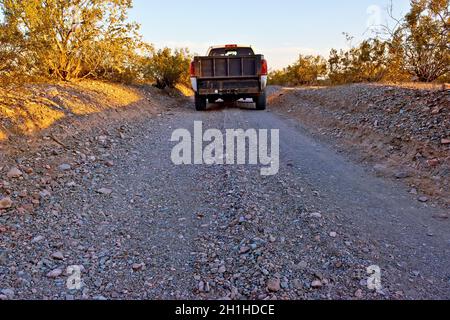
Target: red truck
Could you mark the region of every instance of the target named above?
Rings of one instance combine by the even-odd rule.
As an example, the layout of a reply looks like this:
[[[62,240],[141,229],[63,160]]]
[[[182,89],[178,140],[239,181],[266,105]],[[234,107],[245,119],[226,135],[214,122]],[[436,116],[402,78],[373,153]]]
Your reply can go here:
[[[251,98],[255,102],[257,110],[266,110],[266,92],[268,69],[267,61],[265,60],[263,55],[255,54],[251,46],[230,45],[210,47],[206,56],[196,56],[191,64],[190,71],[192,87],[195,92],[195,102],[196,110],[203,111],[207,109],[207,102],[213,103],[220,99],[226,102],[231,103],[243,98],[247,99]]]

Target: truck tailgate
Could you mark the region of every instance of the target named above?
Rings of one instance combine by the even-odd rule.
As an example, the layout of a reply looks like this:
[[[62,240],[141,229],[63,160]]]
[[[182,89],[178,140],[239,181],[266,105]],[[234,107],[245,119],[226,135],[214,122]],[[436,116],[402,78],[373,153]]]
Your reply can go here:
[[[231,78],[235,79],[242,78],[255,78],[259,76],[261,72],[261,62],[264,56],[260,55],[256,55],[252,56],[234,56],[224,57],[220,56],[214,57],[196,57],[194,60],[196,75],[195,76],[201,79],[210,78]]]

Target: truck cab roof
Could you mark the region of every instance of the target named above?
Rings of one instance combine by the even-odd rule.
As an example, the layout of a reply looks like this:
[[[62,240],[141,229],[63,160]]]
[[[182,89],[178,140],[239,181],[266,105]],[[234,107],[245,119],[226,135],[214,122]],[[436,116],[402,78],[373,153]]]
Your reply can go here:
[[[251,56],[255,54],[253,49],[251,46],[245,45],[238,45],[234,44],[236,45],[226,45],[214,46],[210,47],[207,53],[207,56]]]

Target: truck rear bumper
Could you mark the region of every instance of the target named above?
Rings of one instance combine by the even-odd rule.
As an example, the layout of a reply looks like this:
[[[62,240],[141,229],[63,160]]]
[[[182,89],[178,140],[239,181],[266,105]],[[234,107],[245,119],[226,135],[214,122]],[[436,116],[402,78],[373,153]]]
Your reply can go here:
[[[226,95],[259,94],[263,89],[259,80],[260,79],[248,79],[244,80],[227,79],[198,79],[197,82],[198,93],[201,95]]]
[[[262,91],[258,89],[247,88],[249,89],[200,89],[199,92],[200,95],[233,95],[252,94],[258,94]]]

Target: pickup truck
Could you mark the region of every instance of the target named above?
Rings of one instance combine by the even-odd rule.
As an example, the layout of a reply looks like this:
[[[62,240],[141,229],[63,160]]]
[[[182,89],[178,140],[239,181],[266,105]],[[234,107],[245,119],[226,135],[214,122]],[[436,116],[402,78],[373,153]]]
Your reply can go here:
[[[196,56],[192,62],[190,68],[190,72],[192,87],[195,92],[195,106],[197,111],[204,111],[207,107],[207,102],[213,103],[220,99],[225,102],[231,103],[243,98],[246,99],[253,99],[256,105],[257,110],[266,110],[266,92],[268,68],[267,62],[263,55],[255,54],[251,46],[229,45],[211,47],[208,51],[207,56]]]

